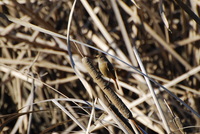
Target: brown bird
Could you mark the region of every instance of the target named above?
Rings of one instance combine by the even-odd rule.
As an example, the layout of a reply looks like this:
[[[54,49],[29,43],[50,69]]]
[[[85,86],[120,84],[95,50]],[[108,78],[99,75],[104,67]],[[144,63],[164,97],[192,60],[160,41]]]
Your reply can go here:
[[[116,75],[116,73],[113,66],[107,58],[102,54],[97,56],[98,58],[98,65],[99,69],[103,75],[114,80],[117,87],[117,89],[119,89],[118,84],[116,78],[117,80]]]

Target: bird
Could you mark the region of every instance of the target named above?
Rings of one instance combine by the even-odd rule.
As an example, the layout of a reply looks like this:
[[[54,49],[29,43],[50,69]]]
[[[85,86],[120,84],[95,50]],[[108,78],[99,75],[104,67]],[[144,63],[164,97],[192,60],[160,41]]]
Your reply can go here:
[[[113,79],[116,85],[117,89],[119,89],[118,82],[117,84],[117,79],[115,70],[113,66],[110,62],[107,58],[105,58],[107,57],[102,54],[101,54],[97,56],[98,60],[98,66],[100,71],[104,76],[108,78]]]

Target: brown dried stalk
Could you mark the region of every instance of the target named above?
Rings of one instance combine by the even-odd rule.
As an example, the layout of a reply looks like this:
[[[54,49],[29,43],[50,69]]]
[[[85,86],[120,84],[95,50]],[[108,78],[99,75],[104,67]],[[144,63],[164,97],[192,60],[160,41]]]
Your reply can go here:
[[[140,132],[141,133],[143,134],[142,130],[139,127],[135,122],[134,120],[131,112],[122,101],[116,94],[113,90],[101,76],[99,72],[98,72],[90,61],[89,58],[85,57],[81,59],[83,60],[82,61],[84,65],[88,71],[91,76],[94,80],[99,86],[102,90],[107,96],[114,105],[121,113],[125,118],[132,120],[132,121],[137,128]]]

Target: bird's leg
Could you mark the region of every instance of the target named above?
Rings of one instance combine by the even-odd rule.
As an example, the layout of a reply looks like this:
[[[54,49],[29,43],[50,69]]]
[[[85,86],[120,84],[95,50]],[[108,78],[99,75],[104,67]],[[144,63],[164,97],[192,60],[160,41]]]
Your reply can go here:
[[[110,82],[110,77],[108,83],[107,81],[107,86],[108,86]]]

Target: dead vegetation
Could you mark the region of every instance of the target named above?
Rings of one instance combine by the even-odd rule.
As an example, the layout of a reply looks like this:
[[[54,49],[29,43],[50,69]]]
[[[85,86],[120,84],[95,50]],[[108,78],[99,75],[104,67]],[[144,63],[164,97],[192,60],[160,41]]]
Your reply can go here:
[[[199,14],[199,10],[200,2],[196,0],[183,2],[190,8],[181,5],[179,0],[173,1],[144,0],[136,1],[137,6],[133,4],[130,0],[111,0],[77,1],[73,10],[74,1],[68,0],[2,0],[0,4],[0,77],[1,81],[0,85],[0,130],[2,134],[13,133],[115,133],[131,133],[130,131],[142,132],[136,127],[138,125],[149,134],[154,133],[169,133],[170,131],[176,133],[200,133],[200,103],[200,86],[199,61],[200,57],[199,44],[200,37],[199,32],[198,17],[191,13]],[[120,90],[115,90],[122,101],[132,113],[137,124],[135,129],[131,123],[123,119],[129,117],[117,115],[124,112],[116,105],[110,97],[101,90],[98,81],[95,81],[96,77],[90,76],[88,71],[82,62],[81,52],[86,57],[88,57],[96,69],[98,69],[96,56],[100,53],[100,50],[113,56],[107,56],[114,66],[117,73]],[[109,83],[110,88],[115,89],[112,79]],[[157,97],[152,97],[152,92],[148,89],[153,89]],[[162,85],[169,90],[167,92],[160,86]],[[159,110],[158,101],[161,107],[161,112]],[[143,75],[151,77],[145,79]],[[104,78],[107,84],[109,79]],[[152,79],[156,81],[148,83]],[[197,112],[191,111],[190,107]],[[69,17],[71,12],[72,18]],[[178,97],[174,98],[173,94]]]

